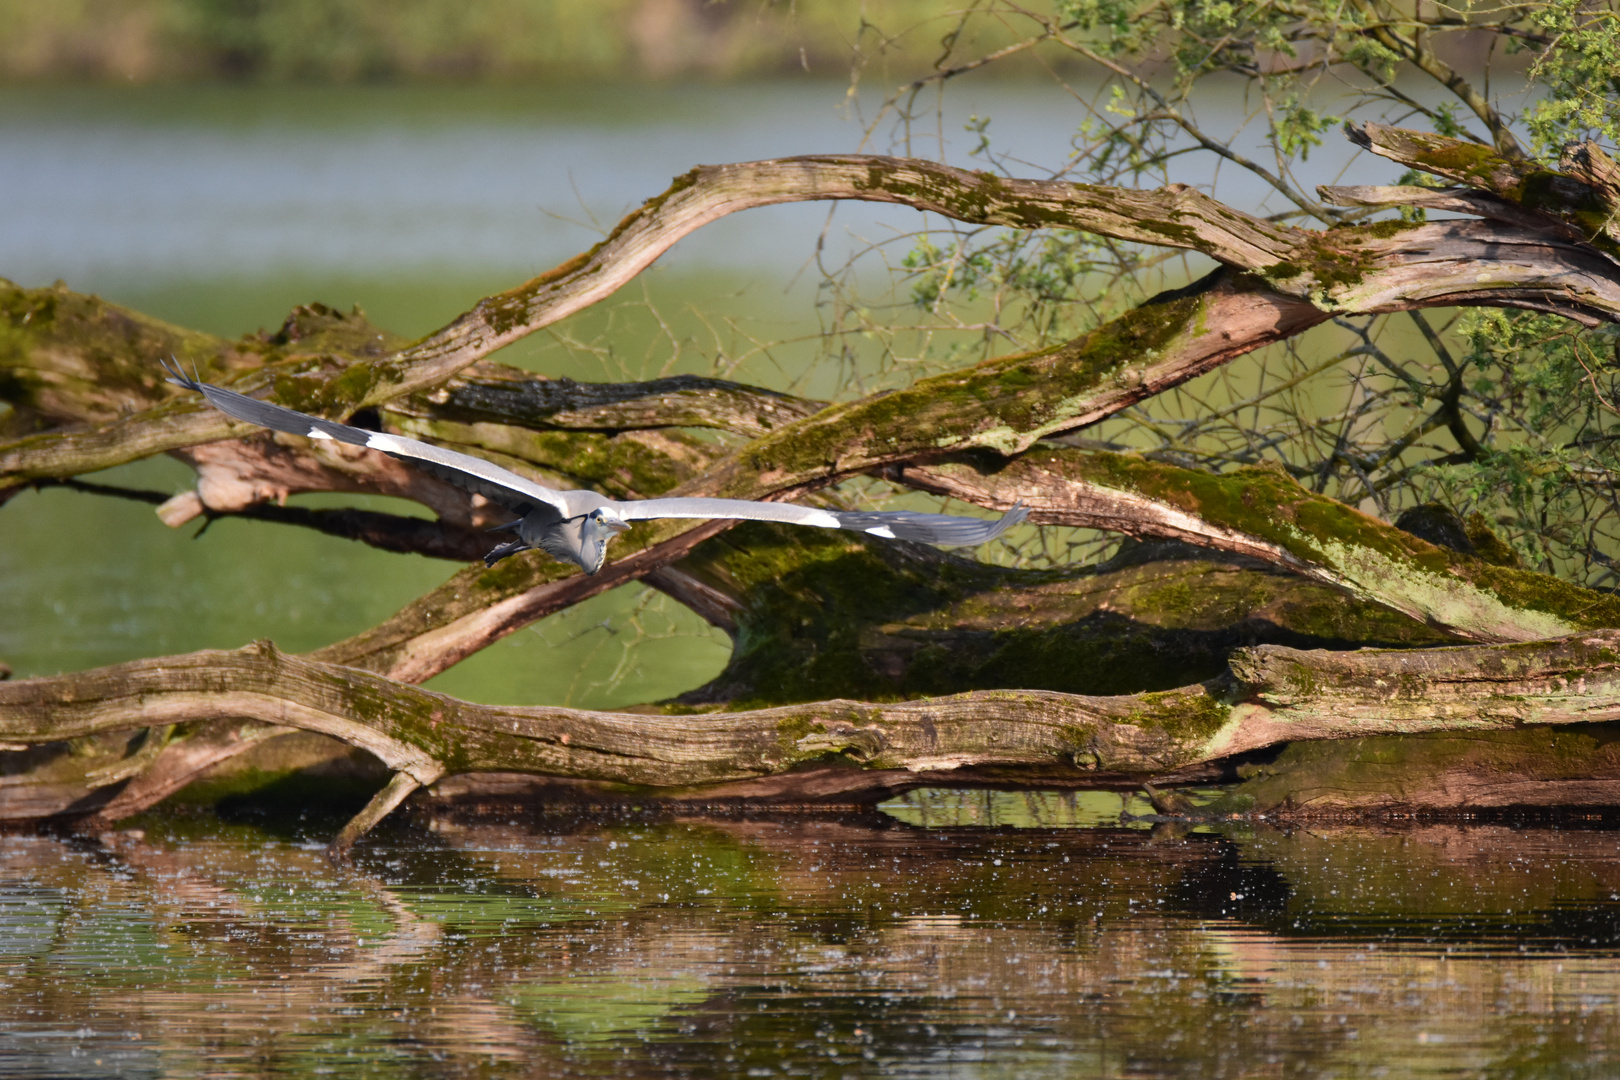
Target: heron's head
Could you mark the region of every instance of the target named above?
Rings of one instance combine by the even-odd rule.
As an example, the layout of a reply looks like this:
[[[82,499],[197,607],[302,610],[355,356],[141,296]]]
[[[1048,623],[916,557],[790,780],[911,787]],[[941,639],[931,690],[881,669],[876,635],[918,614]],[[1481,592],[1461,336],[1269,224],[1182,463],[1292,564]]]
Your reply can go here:
[[[587,574],[595,574],[605,562],[606,543],[615,533],[628,529],[631,525],[610,509],[600,508],[586,515],[581,525],[581,565]]]

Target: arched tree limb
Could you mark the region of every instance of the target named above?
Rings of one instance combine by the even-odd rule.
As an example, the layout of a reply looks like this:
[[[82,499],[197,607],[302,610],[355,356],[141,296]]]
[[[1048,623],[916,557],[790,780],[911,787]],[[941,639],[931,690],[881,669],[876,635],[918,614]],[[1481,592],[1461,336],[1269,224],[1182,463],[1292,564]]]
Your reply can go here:
[[[1590,324],[1620,317],[1620,288],[1614,263],[1586,244],[1500,221],[1453,221],[1394,227],[1389,222],[1318,232],[1277,224],[1228,208],[1188,187],[1173,186],[1148,193],[1051,181],[1012,180],[911,159],[849,156],[797,158],[698,168],[626,218],[598,247],[515,289],[484,300],[449,326],[412,346],[375,360],[358,352],[335,374],[302,359],[275,379],[276,400],[294,407],[341,417],[443,381],[497,349],[608,296],[690,231],[737,210],[785,202],[846,199],[899,203],[973,223],[1080,230],[1125,241],[1201,251],[1245,276],[1257,310],[1305,305],[1318,317],[1295,313],[1295,332],[1330,316],[1460,304],[1491,304],[1554,311]],[[7,487],[37,477],[73,475],[119,462],[116,445],[127,444],[146,454],[245,430],[214,419],[206,407],[190,402],[153,415],[138,414],[120,421],[115,438],[100,432],[52,433],[0,447],[0,483]],[[1084,377],[1131,380],[1132,366],[1116,358],[1103,370],[1069,372],[1064,384],[1066,407],[1076,427],[1111,412],[1106,400],[1085,400]],[[1225,350],[1203,349],[1209,367],[1287,334],[1246,331],[1240,317]],[[1022,357],[979,374],[1017,379]],[[332,333],[333,346],[354,346],[356,335]],[[1184,378],[1209,369],[1193,361]],[[1486,280],[1479,279],[1482,263],[1492,268]]]

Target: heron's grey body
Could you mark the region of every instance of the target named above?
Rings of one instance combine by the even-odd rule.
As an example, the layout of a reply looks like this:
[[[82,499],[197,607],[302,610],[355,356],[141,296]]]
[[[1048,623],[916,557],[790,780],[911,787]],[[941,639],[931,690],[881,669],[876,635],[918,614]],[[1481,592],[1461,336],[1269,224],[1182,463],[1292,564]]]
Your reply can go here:
[[[634,521],[664,518],[761,520],[859,531],[890,539],[905,539],[949,546],[973,546],[995,538],[1028,515],[1022,506],[1015,506],[998,521],[903,511],[849,512],[779,503],[713,498],[664,498],[617,501],[590,490],[558,490],[539,485],[486,460],[411,439],[324,420],[186,377],[179,368],[164,365],[173,384],[202,393],[211,404],[233,418],[269,428],[314,439],[330,439],[378,450],[513,511],[520,519],[499,528],[516,536],[485,555],[487,565],[524,549],[539,548],[594,575],[604,564],[607,540]]]

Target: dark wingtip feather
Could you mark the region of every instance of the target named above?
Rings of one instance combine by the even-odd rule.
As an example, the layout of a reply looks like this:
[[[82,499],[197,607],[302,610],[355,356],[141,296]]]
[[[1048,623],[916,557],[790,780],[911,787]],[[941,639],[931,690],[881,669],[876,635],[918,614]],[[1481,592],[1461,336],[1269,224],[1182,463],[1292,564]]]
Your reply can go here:
[[[186,376],[177,359],[171,356],[169,359],[159,358],[159,363],[167,377],[165,381],[189,390],[202,392],[202,385],[200,381]]]
[[[998,522],[993,536],[998,536],[1007,530],[1028,520],[1029,510],[1019,499]]]
[[[954,547],[976,546],[997,538],[1009,529],[1027,519],[1029,511],[1019,501],[999,519],[987,520],[951,515],[917,513],[902,511],[856,512],[835,512],[843,528],[867,532],[881,529],[886,531],[878,534],[898,539]]]

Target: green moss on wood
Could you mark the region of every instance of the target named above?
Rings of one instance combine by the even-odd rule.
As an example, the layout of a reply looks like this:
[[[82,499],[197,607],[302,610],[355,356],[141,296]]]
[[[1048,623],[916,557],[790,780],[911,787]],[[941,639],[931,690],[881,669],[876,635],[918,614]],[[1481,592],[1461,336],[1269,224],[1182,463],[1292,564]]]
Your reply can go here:
[[[228,371],[249,359],[240,346],[211,335],[188,330],[59,285],[27,290],[0,278],[0,394],[35,430],[48,424],[107,420],[157,403],[172,395],[156,359],[173,356],[189,369],[194,365],[206,377]]]
[[[846,469],[852,461],[879,461],[914,453],[984,447],[1006,454],[1022,451],[1043,435],[1072,425],[1076,419],[1097,408],[1102,396],[1165,353],[1179,336],[1196,326],[1204,300],[1196,294],[1144,305],[1068,344],[1038,352],[998,358],[970,368],[921,380],[909,388],[828,410],[755,441],[738,454],[743,480],[725,493],[743,495],[753,490],[757,476],[816,476],[835,465]]]
[[[664,494],[691,476],[695,468],[713,456],[717,447],[677,432],[662,434],[655,443],[631,432],[617,435],[591,431],[542,430],[532,431],[507,425],[420,420],[387,414],[388,423],[409,435],[493,460],[509,468],[514,458],[571,477],[577,486],[588,486],[618,497],[645,498]],[[672,457],[665,447],[684,450],[684,459]]]
[[[698,548],[681,566],[741,600],[736,649],[724,674],[681,700],[687,704],[720,700],[751,707],[838,697],[871,700],[901,700],[1001,687],[1093,694],[1122,694],[1167,689],[1221,675],[1233,648],[1265,642],[1308,648],[1350,648],[1375,641],[1389,646],[1447,643],[1455,640],[1375,604],[1348,600],[1335,590],[1294,577],[1194,558],[1125,566],[1101,574],[1084,567],[1067,572],[1002,570],[942,556],[920,557],[881,541],[747,522]]]
[[[1164,502],[1212,523],[1257,537],[1336,574],[1362,597],[1430,611],[1436,624],[1456,626],[1481,638],[1554,637],[1580,630],[1620,626],[1620,598],[1587,590],[1561,579],[1488,562],[1440,548],[1334,500],[1306,491],[1278,468],[1250,468],[1215,474],[1171,466],[1130,455],[1096,453],[1077,463],[1066,454],[1059,467],[1091,482]]]
[[[1227,721],[1230,711],[1229,706],[1206,694],[1181,692],[1141,694],[1139,705],[1122,718],[1121,722],[1164,732],[1178,741],[1206,740],[1216,734]]]
[[[1475,511],[1464,522],[1465,532],[1478,557],[1489,564],[1517,569],[1523,569],[1523,563],[1515,550],[1499,537],[1483,514]]]

